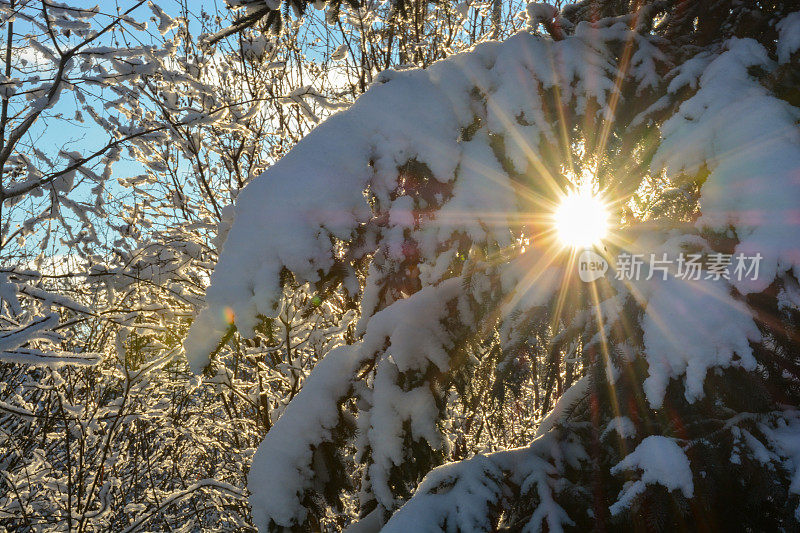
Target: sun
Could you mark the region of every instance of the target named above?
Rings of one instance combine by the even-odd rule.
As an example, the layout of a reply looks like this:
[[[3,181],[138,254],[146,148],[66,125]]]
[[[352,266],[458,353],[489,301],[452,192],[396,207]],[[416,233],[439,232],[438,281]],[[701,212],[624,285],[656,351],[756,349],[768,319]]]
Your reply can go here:
[[[554,224],[560,240],[564,245],[576,248],[586,248],[600,243],[603,238],[607,235],[609,227],[609,212],[607,206],[600,197],[593,195],[591,191],[585,188],[572,191],[562,199],[554,214]]]

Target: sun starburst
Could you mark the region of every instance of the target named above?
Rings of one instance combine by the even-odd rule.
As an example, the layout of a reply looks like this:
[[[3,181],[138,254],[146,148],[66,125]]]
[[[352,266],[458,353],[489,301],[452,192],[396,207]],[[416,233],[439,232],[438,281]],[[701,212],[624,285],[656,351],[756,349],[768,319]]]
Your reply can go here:
[[[587,188],[582,188],[569,193],[562,199],[553,216],[555,226],[559,239],[564,245],[575,248],[584,248],[599,244],[608,233],[609,227],[609,210],[602,198],[594,194]]]

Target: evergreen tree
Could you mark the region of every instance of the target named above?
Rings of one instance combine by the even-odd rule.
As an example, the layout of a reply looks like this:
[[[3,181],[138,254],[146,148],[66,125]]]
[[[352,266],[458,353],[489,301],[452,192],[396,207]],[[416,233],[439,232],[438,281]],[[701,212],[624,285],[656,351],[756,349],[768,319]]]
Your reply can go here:
[[[261,530],[323,528],[358,518],[355,530],[417,531],[662,530],[793,530],[800,527],[800,368],[797,334],[800,323],[800,230],[796,207],[800,202],[797,76],[800,63],[800,7],[792,2],[648,2],[586,1],[559,9],[545,4],[528,5],[530,28],[501,43],[487,43],[421,70],[385,72],[351,108],[328,119],[238,196],[235,216],[207,294],[207,307],[192,324],[186,346],[190,366],[200,372],[233,323],[246,336],[279,312],[286,285],[309,283],[323,300],[334,293],[360,314],[352,336],[323,356],[259,447],[249,477],[254,520]],[[577,253],[554,237],[552,212],[576,188],[593,191],[610,205],[614,228],[597,252],[613,265],[607,276],[588,283],[578,280]],[[704,266],[695,280],[680,270],[642,267],[640,277],[626,275],[621,257],[699,257]],[[758,275],[734,276],[736,258],[760,256]],[[731,261],[727,277],[718,267]]]

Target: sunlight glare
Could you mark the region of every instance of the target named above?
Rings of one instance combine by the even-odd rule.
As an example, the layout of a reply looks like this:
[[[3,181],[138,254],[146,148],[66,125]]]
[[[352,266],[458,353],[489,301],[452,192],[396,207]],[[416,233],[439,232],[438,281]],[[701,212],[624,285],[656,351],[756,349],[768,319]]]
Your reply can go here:
[[[571,192],[563,198],[554,215],[554,222],[559,238],[564,245],[577,248],[582,247],[589,247],[598,243],[607,235],[609,224],[609,213],[607,207],[601,199],[593,194],[587,189],[580,189]]]

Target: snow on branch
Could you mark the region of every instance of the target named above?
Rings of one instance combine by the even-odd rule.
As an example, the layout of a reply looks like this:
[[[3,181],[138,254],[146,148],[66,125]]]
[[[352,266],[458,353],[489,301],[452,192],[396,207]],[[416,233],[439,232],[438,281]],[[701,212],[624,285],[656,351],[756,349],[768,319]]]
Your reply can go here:
[[[54,348],[53,344],[61,340],[61,336],[56,332],[61,319],[57,313],[51,312],[38,316],[25,312],[18,298],[19,294],[24,294],[48,305],[58,305],[78,313],[94,314],[90,309],[64,296],[33,287],[26,283],[16,283],[9,280],[7,274],[2,274],[0,281],[0,362],[40,366],[57,367],[64,365],[93,366],[102,361],[102,355],[97,353],[77,353]]]
[[[705,164],[711,172],[701,188],[702,214],[697,226],[725,231],[730,226],[735,227],[739,240],[735,252],[750,256],[759,253],[762,257],[760,275],[755,279],[732,280],[736,289],[744,294],[763,291],[780,274],[791,269],[800,276],[800,259],[797,254],[797,244],[800,240],[800,221],[796,215],[797,200],[800,196],[800,182],[797,178],[797,170],[800,166],[800,135],[795,124],[800,117],[798,109],[775,97],[750,73],[753,68],[773,69],[774,65],[765,49],[755,41],[747,39],[732,39],[726,43],[727,50],[709,63],[699,78],[699,89],[693,97],[682,103],[677,113],[662,124],[662,141],[651,165],[655,169],[665,168],[668,176],[675,177],[696,172]],[[729,117],[737,117],[737,128],[730,127]]]
[[[282,525],[289,526],[305,518],[305,514],[300,505],[300,500],[309,480],[306,473],[310,468],[313,456],[313,446],[330,438],[330,431],[339,421],[338,403],[347,393],[352,384],[360,361],[357,346],[342,346],[331,351],[316,365],[299,393],[292,401],[267,435],[255,455],[248,479],[252,494],[250,500],[253,507],[253,520],[265,530],[270,520]]]
[[[161,500],[159,505],[140,517],[132,524],[122,531],[125,533],[133,533],[142,529],[147,521],[154,516],[164,508],[199,490],[215,490],[228,496],[237,499],[243,499],[247,497],[242,489],[225,482],[213,479],[205,479],[197,482],[184,489],[168,495]]]
[[[423,533],[434,533],[442,531],[457,531],[486,532],[493,531],[494,515],[504,492],[503,482],[504,478],[503,471],[486,456],[476,455],[470,459],[441,466],[430,472],[418,487],[413,498],[394,514],[381,531],[385,533],[401,533],[412,531]]]
[[[670,490],[679,490],[687,498],[691,498],[694,492],[693,477],[689,462],[684,452],[674,439],[662,436],[653,435],[646,438],[638,445],[636,449],[611,469],[610,473],[615,474],[629,470],[641,470],[641,477],[625,487],[619,495],[617,502],[610,507],[611,514],[615,515],[631,505],[632,500],[637,496],[643,493],[649,484],[659,484]]]

